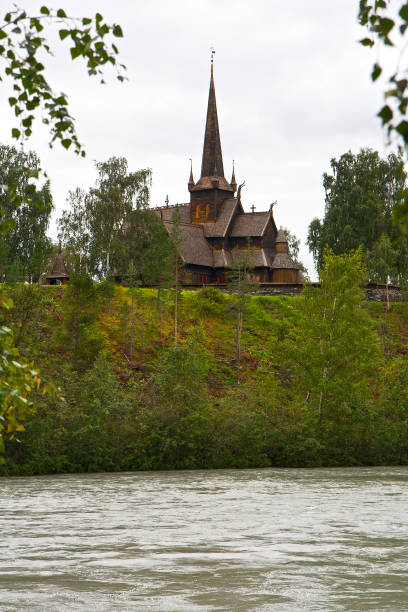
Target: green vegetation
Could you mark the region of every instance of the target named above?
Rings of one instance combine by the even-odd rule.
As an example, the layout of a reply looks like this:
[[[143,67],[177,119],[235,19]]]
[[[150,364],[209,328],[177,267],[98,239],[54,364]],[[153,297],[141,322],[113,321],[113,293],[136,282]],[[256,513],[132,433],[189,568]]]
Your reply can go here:
[[[393,134],[399,137],[406,147],[408,143],[408,124],[406,120],[408,101],[408,82],[406,78],[406,65],[404,54],[406,43],[405,39],[408,27],[408,1],[400,0],[396,4],[388,0],[359,0],[358,23],[366,29],[366,35],[359,43],[368,48],[375,48],[375,62],[372,67],[371,78],[373,82],[380,78],[383,72],[383,65],[386,72],[392,64],[384,63],[380,51],[385,51],[387,47],[399,47],[400,53],[396,55],[397,59],[394,67],[390,72],[384,93],[385,104],[380,110],[378,115],[386,129],[389,140]]]
[[[24,360],[32,360],[40,367],[42,378],[58,386],[55,395],[34,392],[35,414],[29,415],[18,439],[6,441],[6,463],[1,469],[3,474],[28,474],[106,470],[218,468],[223,467],[351,465],[408,463],[408,303],[390,304],[366,302],[359,287],[362,276],[362,256],[360,251],[345,256],[327,254],[321,289],[310,287],[299,298],[246,296],[245,323],[241,328],[239,386],[237,382],[236,323],[236,296],[209,289],[181,292],[178,301],[178,344],[174,344],[174,295],[171,289],[145,289],[93,283],[87,276],[79,276],[67,287],[10,286],[5,289],[17,306],[3,314],[3,323],[22,330],[17,344]]]
[[[337,255],[362,247],[370,280],[386,283],[390,280],[400,283],[408,279],[408,237],[400,232],[400,228],[395,223],[395,217],[408,198],[407,175],[401,155],[390,154],[386,159],[382,159],[377,152],[370,149],[363,149],[356,155],[350,151],[331,161],[331,173],[323,173],[323,185],[325,193],[325,214],[322,220],[316,218],[309,224],[308,243],[318,269],[322,266],[326,247],[331,249]]]
[[[0,280],[10,282],[26,281],[31,282],[37,282],[48,265],[51,252],[51,241],[46,235],[52,210],[52,197],[48,179],[32,195],[32,200],[30,205],[23,201],[17,208],[12,193],[15,188],[19,194],[28,194],[32,186],[31,178],[39,172],[40,166],[40,161],[36,153],[32,151],[26,152],[13,146],[0,145],[0,216],[3,229],[7,228],[7,235],[0,234]]]
[[[44,56],[53,54],[50,41],[44,34],[47,29],[55,25],[62,45],[64,40],[69,44],[71,60],[82,59],[87,67],[88,75],[100,77],[103,84],[103,71],[107,64],[117,68],[117,78],[123,82],[122,72],[125,66],[117,63],[118,48],[114,43],[115,39],[124,36],[119,24],[108,25],[99,12],[93,17],[70,17],[61,7],[57,10],[42,5],[38,14],[30,16],[24,9],[14,4],[13,9],[8,11],[0,21],[0,57],[3,61],[3,67],[0,71],[0,80],[7,79],[12,82],[14,95],[9,98],[9,104],[19,121],[19,127],[12,128],[12,137],[18,139],[31,136],[36,113],[40,115],[43,122],[49,127],[52,137],[50,145],[57,139],[67,150],[72,144],[76,153],[84,156],[85,152],[77,136],[73,118],[68,111],[67,95],[61,92],[54,92],[47,79],[45,66],[42,60]]]
[[[121,71],[126,67],[117,63],[118,49],[114,43],[108,44],[110,36],[118,38],[124,36],[119,24],[107,25],[99,12],[93,18],[70,18],[61,7],[57,10],[41,6],[39,15],[31,16],[15,4],[0,21],[0,58],[4,60],[0,75],[0,83],[3,79],[11,81],[13,95],[8,100],[20,125],[12,129],[12,137],[21,141],[31,136],[36,111],[41,116],[42,122],[48,126],[52,137],[50,145],[57,139],[66,150],[72,145],[76,153],[85,156],[85,151],[77,136],[73,118],[69,115],[67,96],[63,93],[55,93],[45,77],[45,67],[40,58],[43,53],[52,55],[51,45],[43,33],[45,25],[57,24],[60,41],[69,40],[71,59],[82,58],[86,64],[89,76],[97,75],[101,77],[107,64],[118,68],[117,79],[124,81]],[[38,158],[32,153],[17,152],[12,146],[0,148],[0,236],[6,236],[0,240],[0,279],[14,282],[28,277],[31,282],[42,273],[47,264],[51,244],[45,234],[50,213],[48,184],[37,185],[41,172]],[[3,461],[4,438],[15,439],[16,432],[24,431],[23,421],[33,408],[30,399],[30,392],[42,384],[30,362],[23,361],[14,343],[15,332],[3,324],[0,328],[0,461]],[[11,310],[13,302],[0,292],[0,309]]]

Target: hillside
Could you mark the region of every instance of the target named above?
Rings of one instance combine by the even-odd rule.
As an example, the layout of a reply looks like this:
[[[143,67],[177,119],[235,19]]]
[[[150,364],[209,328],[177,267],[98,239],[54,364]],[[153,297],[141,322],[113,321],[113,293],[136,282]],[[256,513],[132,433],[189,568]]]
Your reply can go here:
[[[179,345],[174,348],[174,292],[170,290],[138,289],[91,284],[73,297],[65,287],[33,287],[24,285],[6,288],[6,292],[14,301],[14,307],[7,315],[7,323],[14,326],[16,343],[23,357],[36,365],[44,382],[56,392],[33,397],[36,411],[29,419],[19,441],[7,442],[7,459],[2,474],[28,474],[81,471],[229,467],[344,465],[406,463],[408,459],[408,304],[393,304],[388,313],[384,304],[362,302],[352,323],[345,318],[347,304],[330,326],[327,338],[323,328],[316,332],[322,318],[303,297],[246,297],[240,306],[236,297],[210,289],[180,293],[178,304]],[[241,308],[243,319],[239,366],[237,362],[237,319]]]

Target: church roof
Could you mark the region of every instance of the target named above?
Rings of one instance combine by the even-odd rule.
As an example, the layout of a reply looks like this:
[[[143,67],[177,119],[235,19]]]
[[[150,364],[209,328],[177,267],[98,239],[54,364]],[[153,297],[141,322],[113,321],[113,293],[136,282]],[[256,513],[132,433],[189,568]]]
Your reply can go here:
[[[177,249],[185,263],[211,267],[214,265],[212,249],[203,234],[203,228],[199,225],[187,223],[180,223],[179,230],[181,237],[180,244],[177,245]],[[167,230],[170,234],[173,227],[173,222],[165,221],[164,223]]]
[[[285,233],[283,229],[281,227],[278,232],[276,237],[275,242],[280,243],[287,243],[288,241]]]
[[[299,267],[293,260],[288,253],[277,253],[275,256],[271,266],[274,269],[298,269]]]
[[[221,190],[233,192],[234,190],[224,177],[213,175],[209,176],[201,177],[197,183],[191,189],[191,191],[208,190],[216,188]]]
[[[62,257],[62,254],[59,252],[56,257],[51,271],[47,276],[46,279],[53,278],[68,278],[69,280],[70,276],[67,269]]]
[[[253,249],[252,251],[244,250],[234,250],[232,255],[232,259],[238,262],[241,258],[247,260],[249,265],[254,268],[263,267],[270,267],[270,259],[266,250],[262,248],[260,249]]]
[[[234,214],[236,210],[239,205],[236,198],[233,198],[224,200],[221,206],[218,218],[215,222],[211,223],[206,223],[203,225],[204,233],[206,237],[224,237],[227,233],[229,227]]]
[[[214,266],[216,268],[220,268],[227,267],[231,265],[231,256],[229,252],[223,249],[219,250],[214,250],[213,252]]]
[[[230,235],[233,237],[246,237],[263,236],[270,218],[270,211],[254,213],[243,213],[236,216]]]
[[[172,221],[173,215],[177,207],[180,217],[180,221],[183,223],[190,223],[190,203],[184,203],[182,204],[174,205],[166,207],[157,207],[154,209],[161,217],[164,222],[168,221],[168,222]]]

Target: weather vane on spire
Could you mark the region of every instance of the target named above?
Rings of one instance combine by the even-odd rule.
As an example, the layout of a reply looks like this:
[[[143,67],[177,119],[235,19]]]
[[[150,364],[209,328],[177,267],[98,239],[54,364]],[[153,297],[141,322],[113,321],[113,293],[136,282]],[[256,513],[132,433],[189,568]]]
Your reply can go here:
[[[211,45],[211,66],[212,66],[214,62],[214,58],[215,50],[213,45]]]

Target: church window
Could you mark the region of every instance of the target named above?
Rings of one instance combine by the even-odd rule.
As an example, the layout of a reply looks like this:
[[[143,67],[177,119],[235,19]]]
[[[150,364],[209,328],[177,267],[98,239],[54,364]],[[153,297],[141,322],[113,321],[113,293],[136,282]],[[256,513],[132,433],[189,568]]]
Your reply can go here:
[[[207,202],[206,207],[206,209],[205,212],[207,218],[209,215],[210,210],[210,206]]]

